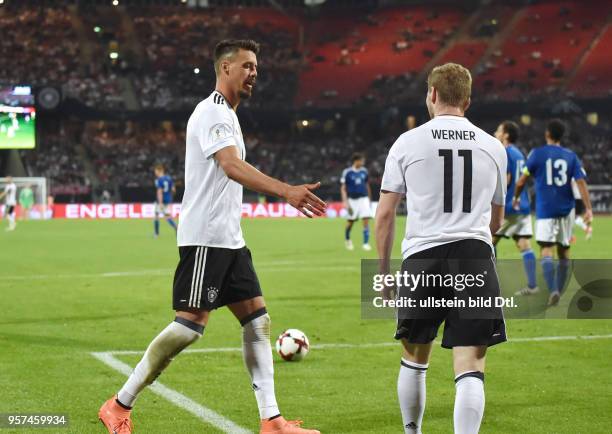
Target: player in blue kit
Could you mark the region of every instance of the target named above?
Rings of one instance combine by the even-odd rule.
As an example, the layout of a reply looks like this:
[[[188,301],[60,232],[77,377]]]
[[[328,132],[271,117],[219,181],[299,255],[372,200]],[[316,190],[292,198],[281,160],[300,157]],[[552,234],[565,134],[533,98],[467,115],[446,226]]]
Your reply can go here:
[[[536,258],[529,241],[533,234],[528,193],[527,189],[523,189],[520,195],[520,202],[519,209],[515,210],[512,203],[516,182],[520,178],[525,166],[525,158],[523,154],[515,145],[519,135],[519,127],[515,122],[505,121],[500,123],[495,133],[495,137],[502,142],[506,150],[508,163],[507,168],[507,192],[505,210],[505,219],[502,226],[493,237],[494,247],[503,238],[512,238],[521,254],[527,278],[527,286],[517,292],[517,295],[527,295],[536,293],[540,290],[536,285]]]
[[[364,166],[365,162],[365,156],[361,153],[353,153],[352,160],[352,166],[344,170],[340,179],[341,187],[341,195],[344,208],[348,211],[347,224],[345,230],[345,243],[348,250],[354,249],[350,236],[351,229],[355,221],[361,218],[363,221],[363,250],[370,251],[371,247],[369,243],[369,221],[372,217],[371,204],[370,206],[371,190],[369,184],[369,179],[367,170]]]
[[[541,248],[541,262],[544,278],[550,293],[548,305],[553,306],[558,304],[561,293],[565,285],[569,269],[569,250],[575,216],[575,201],[571,183],[574,178],[585,206],[584,220],[588,225],[593,219],[591,203],[584,172],[579,159],[574,152],[559,145],[566,129],[562,121],[555,119],[548,123],[545,134],[546,144],[535,149],[529,154],[523,174],[516,184],[513,201],[514,209],[520,208],[520,196],[529,177],[533,176],[535,180],[536,206],[536,240]],[[556,244],[559,262],[556,271],[553,259],[553,248]]]
[[[156,165],[154,171],[156,178],[155,182],[156,194],[156,201],[154,225],[154,236],[156,239],[159,235],[160,223],[160,218],[165,218],[168,223],[176,232],[177,226],[170,214],[169,206],[172,202],[173,196],[175,189],[174,183],[171,177],[165,174],[165,170],[163,165]]]

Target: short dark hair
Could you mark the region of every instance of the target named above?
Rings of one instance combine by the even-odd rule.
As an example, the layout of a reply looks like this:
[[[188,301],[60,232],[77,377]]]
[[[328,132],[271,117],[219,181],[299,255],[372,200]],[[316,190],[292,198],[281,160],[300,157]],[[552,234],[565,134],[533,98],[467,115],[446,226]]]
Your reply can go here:
[[[518,124],[512,121],[507,120],[507,121],[502,122],[502,126],[503,130],[504,133],[508,134],[508,139],[510,143],[515,143],[519,136],[519,128]]]
[[[564,135],[566,128],[564,123],[559,119],[551,119],[547,125],[546,130],[551,138],[555,141],[561,141]]]
[[[351,160],[354,164],[354,162],[360,160],[365,159],[365,155],[363,153],[359,152],[355,152],[352,155]]]
[[[214,55],[214,63],[215,71],[218,72],[219,63],[224,58],[231,57],[240,49],[251,51],[257,55],[260,49],[260,45],[256,41],[248,39],[226,39],[221,41],[215,46]]]

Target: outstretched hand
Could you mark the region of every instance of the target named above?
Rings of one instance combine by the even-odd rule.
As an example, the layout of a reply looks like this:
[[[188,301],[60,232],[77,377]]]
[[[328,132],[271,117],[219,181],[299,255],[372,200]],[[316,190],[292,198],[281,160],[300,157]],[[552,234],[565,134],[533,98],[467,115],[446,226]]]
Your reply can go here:
[[[287,202],[308,217],[319,216],[325,215],[327,204],[312,192],[312,191],[320,187],[320,182],[313,184],[306,184],[288,187],[284,198]]]

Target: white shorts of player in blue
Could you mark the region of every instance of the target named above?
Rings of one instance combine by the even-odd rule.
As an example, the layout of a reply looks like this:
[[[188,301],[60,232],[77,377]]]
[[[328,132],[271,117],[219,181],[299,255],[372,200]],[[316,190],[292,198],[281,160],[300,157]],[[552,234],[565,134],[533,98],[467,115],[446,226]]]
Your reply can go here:
[[[168,205],[164,204],[155,203],[155,215],[159,218],[163,218],[169,216],[170,216],[170,212],[169,207]]]
[[[531,218],[529,214],[511,214],[506,216],[503,224],[495,235],[497,236],[509,238],[518,237],[531,237],[533,234]]]
[[[567,216],[562,217],[542,219],[536,219],[536,241],[540,242],[555,243],[559,244],[565,247],[569,247],[572,236],[575,217],[575,212],[573,208]]]
[[[346,211],[348,212],[347,219],[350,220],[356,220],[366,218],[373,218],[370,201],[368,197],[364,195],[364,197],[352,199],[350,197],[348,200],[349,209]]]

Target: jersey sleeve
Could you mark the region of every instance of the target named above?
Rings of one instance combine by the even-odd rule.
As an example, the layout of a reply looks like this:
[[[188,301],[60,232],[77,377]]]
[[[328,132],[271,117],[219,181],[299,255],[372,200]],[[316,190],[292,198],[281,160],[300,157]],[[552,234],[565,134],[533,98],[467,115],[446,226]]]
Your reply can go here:
[[[162,188],[162,185],[161,178],[157,178],[155,181],[155,186],[157,189]]]
[[[345,184],[346,182],[346,176],[348,172],[348,169],[344,169],[340,178],[340,182],[341,184]]]
[[[219,106],[219,108],[216,107],[202,115],[207,117],[199,131],[200,145],[205,157],[210,158],[218,151],[223,148],[230,146],[237,146],[237,141],[234,134],[233,121],[230,115],[227,111],[225,107]]]
[[[580,160],[577,155],[574,154],[574,160],[572,177],[576,180],[586,178],[586,172],[583,168],[581,164]]]
[[[507,189],[507,184],[508,162],[509,161],[507,153],[505,152],[499,154],[499,158],[497,160],[497,177],[496,186],[492,200],[492,204],[503,206],[505,205]]]
[[[385,167],[381,185],[381,190],[398,193],[406,193],[406,188],[404,174],[404,170],[402,169],[401,158],[399,151],[399,140],[391,147],[385,163]]]

